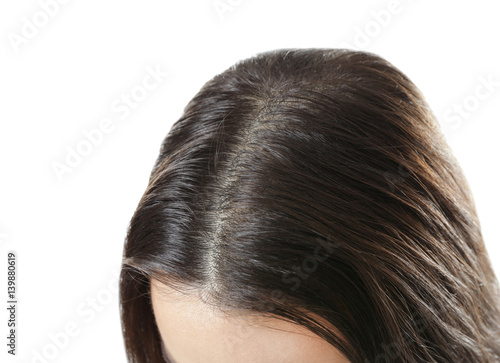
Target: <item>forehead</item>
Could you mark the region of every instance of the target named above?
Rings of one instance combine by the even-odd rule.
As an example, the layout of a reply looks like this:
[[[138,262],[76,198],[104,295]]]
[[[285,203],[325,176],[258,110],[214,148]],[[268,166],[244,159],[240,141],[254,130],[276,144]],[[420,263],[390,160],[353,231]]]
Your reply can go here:
[[[243,363],[257,361],[263,363],[304,363],[308,362],[325,363],[350,363],[334,347],[302,326],[276,319],[252,317],[243,315],[233,315],[223,314],[213,307],[203,302],[201,298],[195,294],[185,295],[160,283],[153,279],[151,283],[151,295],[154,314],[162,339],[169,354],[175,358],[177,363],[213,362],[224,363],[237,361]]]

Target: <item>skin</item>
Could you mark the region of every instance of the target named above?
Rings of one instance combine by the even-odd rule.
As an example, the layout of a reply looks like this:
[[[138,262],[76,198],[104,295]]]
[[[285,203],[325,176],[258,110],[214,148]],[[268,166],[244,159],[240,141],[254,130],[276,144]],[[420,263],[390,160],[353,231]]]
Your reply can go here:
[[[277,319],[238,314],[222,313],[203,301],[198,294],[187,295],[170,288],[156,280],[151,279],[151,296],[154,315],[169,361],[176,363],[255,363],[351,363],[337,349],[302,326]]]

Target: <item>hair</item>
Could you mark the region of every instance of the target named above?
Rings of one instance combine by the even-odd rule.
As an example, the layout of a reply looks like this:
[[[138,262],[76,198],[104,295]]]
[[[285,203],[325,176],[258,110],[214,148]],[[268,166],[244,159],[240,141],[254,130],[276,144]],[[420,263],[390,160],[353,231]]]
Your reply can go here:
[[[305,49],[281,49],[259,53],[237,63],[208,81],[192,98],[163,141],[147,187],[131,219],[126,236],[120,280],[120,313],[127,357],[130,362],[163,362],[162,343],[151,306],[150,285],[152,278],[185,293],[196,291],[219,309],[275,318],[302,325],[334,346],[353,363],[397,361],[402,362],[500,362],[500,288],[486,250],[470,187],[422,93],[406,75],[380,56],[367,52],[342,49]]]

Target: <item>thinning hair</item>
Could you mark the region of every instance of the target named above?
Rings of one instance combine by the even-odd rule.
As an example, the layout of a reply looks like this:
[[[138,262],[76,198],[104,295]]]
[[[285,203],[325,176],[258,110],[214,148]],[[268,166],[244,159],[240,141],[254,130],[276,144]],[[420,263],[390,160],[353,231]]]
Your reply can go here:
[[[272,317],[303,325],[341,351],[352,362],[500,362],[500,297],[498,282],[485,248],[472,194],[466,179],[423,95],[407,76],[383,58],[370,52],[316,48],[312,49],[285,49],[263,52],[237,63],[208,81],[190,101],[164,140],[146,189],[130,222],[126,237],[120,283],[121,318],[127,357],[131,363],[163,362],[160,337],[151,306],[150,283],[153,278],[182,292],[198,291],[206,301],[221,309]]]

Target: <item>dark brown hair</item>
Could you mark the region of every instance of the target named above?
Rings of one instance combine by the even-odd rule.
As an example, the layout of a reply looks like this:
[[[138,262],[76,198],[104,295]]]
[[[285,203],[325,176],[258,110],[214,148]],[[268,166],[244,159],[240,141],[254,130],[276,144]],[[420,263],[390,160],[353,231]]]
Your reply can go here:
[[[151,307],[150,282],[152,278],[182,291],[196,290],[219,308],[277,318],[303,325],[336,347],[353,363],[382,362],[500,362],[500,298],[498,283],[485,248],[473,198],[461,169],[444,138],[437,121],[420,91],[405,74],[376,54],[342,49],[283,49],[261,53],[241,61],[207,82],[189,103],[164,140],[146,190],[130,222],[125,244],[120,284],[121,317],[126,350],[130,362],[162,362],[161,340]],[[314,319],[314,315],[325,319],[335,330]]]

